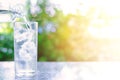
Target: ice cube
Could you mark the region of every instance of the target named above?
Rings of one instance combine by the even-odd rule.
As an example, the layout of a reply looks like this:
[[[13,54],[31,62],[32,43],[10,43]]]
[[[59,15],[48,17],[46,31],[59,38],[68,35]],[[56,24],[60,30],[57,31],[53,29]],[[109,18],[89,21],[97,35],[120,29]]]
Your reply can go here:
[[[21,41],[26,40],[27,35],[26,37],[24,33],[23,34],[17,33],[14,37],[16,41],[16,42],[20,42]]]
[[[21,47],[24,49],[28,49],[32,50],[35,49],[35,43],[31,41],[26,41]]]
[[[36,47],[34,42],[30,41],[28,41],[24,43],[21,47],[22,49],[26,50],[29,55],[33,57],[35,57],[37,50],[36,52]]]
[[[32,60],[32,57],[25,49],[21,48],[19,52],[19,55],[21,59],[26,60]]]
[[[14,37],[17,43],[18,42],[25,40],[32,40],[33,36],[33,33],[29,31],[28,31],[21,33],[17,31],[16,30]]]
[[[28,40],[30,41],[33,40],[33,36],[34,32],[31,30],[30,30],[26,33],[27,39]]]

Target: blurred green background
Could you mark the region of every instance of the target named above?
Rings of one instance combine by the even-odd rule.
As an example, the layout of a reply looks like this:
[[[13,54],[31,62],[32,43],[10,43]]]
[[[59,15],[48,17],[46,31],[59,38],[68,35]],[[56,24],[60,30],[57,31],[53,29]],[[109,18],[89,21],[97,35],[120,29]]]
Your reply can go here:
[[[95,55],[93,50],[88,44],[95,41],[96,40],[92,38],[86,30],[87,29],[90,22],[93,17],[93,12],[94,14],[95,8],[93,7],[89,7],[87,10],[86,14],[83,13],[85,12],[83,9],[83,12],[77,9],[76,8],[76,13],[71,13],[70,11],[75,12],[70,8],[74,7],[75,3],[72,7],[72,2],[70,5],[71,7],[68,6],[64,11],[60,8],[59,4],[55,3],[51,3],[51,0],[37,0],[37,3],[33,3],[33,5],[30,0],[27,0],[25,9],[26,11],[26,17],[31,21],[37,21],[39,25],[38,32],[38,61],[75,61],[96,60]],[[14,42],[13,35],[13,28],[11,24],[9,23],[5,23],[1,22],[0,25],[0,59],[1,61],[14,60],[14,51],[13,40]],[[67,4],[69,4],[69,0],[68,3],[64,2]],[[65,8],[64,6],[63,10]],[[69,13],[67,13],[68,10]],[[78,4],[81,5],[83,4]]]
[[[71,14],[73,13],[64,14],[64,12],[60,9],[58,4],[54,4],[50,3],[50,0],[38,0],[37,3],[32,5],[30,0],[27,0],[26,2],[26,6],[25,10],[27,10],[27,14],[26,17],[31,21],[36,21],[39,23],[38,34],[38,61],[70,61],[83,60],[85,59],[81,53],[80,52],[73,52],[76,50],[75,47],[78,51],[79,50],[82,45],[83,47],[82,43],[86,41],[87,40],[84,35],[83,37],[85,31],[85,27],[87,28],[88,23],[89,25],[89,21],[88,17],[80,15],[78,11],[78,14]],[[13,27],[10,26],[13,26],[9,23],[5,23],[1,22],[0,25],[0,60],[3,61],[10,60],[14,60],[14,49],[13,40],[14,42],[13,35]],[[78,42],[81,46],[78,45],[77,46]],[[84,25],[84,29],[83,27]],[[79,34],[80,33],[82,34]],[[79,56],[78,54],[79,53]]]

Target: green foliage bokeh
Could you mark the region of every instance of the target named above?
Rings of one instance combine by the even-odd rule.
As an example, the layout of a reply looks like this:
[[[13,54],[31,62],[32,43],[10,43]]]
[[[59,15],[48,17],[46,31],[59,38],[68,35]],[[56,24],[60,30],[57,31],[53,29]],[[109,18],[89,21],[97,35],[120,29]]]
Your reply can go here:
[[[67,21],[64,16],[62,12],[63,11],[61,11],[56,8],[51,4],[50,4],[48,0],[42,0],[42,3],[40,3],[38,2],[37,6],[42,10],[38,13],[32,14],[30,11],[29,2],[28,3],[28,14],[29,12],[28,18],[32,21],[37,21],[39,24],[39,28],[43,29],[42,30],[42,33],[38,33],[38,60],[41,61],[65,61],[66,59],[65,54],[69,54],[69,52],[67,51],[70,51],[66,49],[69,48],[66,46],[69,46],[67,42],[68,33],[68,29],[67,29],[68,27],[66,25],[66,21]],[[47,31],[45,29],[47,24],[50,24],[48,23],[53,23],[55,28],[56,28],[56,31],[55,32]],[[54,16],[50,16],[49,14],[51,13],[47,13],[46,9],[46,5],[47,7],[49,4],[49,7],[52,7],[55,11],[55,12]],[[67,33],[67,37],[66,35]]]
[[[27,2],[26,9],[27,13],[26,17],[30,20],[28,21],[34,21],[38,22],[38,61],[69,61],[84,60],[82,52],[76,52],[80,50],[84,44],[83,44],[88,38],[87,39],[84,35],[83,37],[85,28],[83,28],[83,26],[87,26],[89,23],[90,17],[88,18],[84,16],[82,16],[78,14],[75,15],[71,14],[66,15],[58,8],[49,2],[49,0],[38,0],[38,1],[35,7],[37,6],[38,9],[39,10],[33,13],[30,11],[32,10],[31,7],[30,0],[28,0]],[[11,25],[7,23],[6,26],[7,26],[1,34],[0,32],[0,59],[1,61],[8,60],[14,60],[14,46],[13,41],[14,43],[13,36],[13,27],[11,27]],[[72,18],[75,24],[69,25],[69,22]],[[52,8],[47,10],[47,8]],[[76,53],[79,53],[77,56]],[[47,26],[50,25],[52,26]],[[52,10],[54,11],[51,11]],[[75,27],[77,28],[74,28]],[[72,39],[73,38],[75,39]],[[79,44],[81,45],[78,45]]]
[[[7,22],[1,22],[0,25],[1,29],[2,28],[0,32],[1,32],[0,35],[0,61],[7,61],[15,59],[14,58],[14,49],[13,51],[14,47],[13,49],[14,46],[13,41],[14,43],[13,38],[13,28],[11,27],[11,23]]]

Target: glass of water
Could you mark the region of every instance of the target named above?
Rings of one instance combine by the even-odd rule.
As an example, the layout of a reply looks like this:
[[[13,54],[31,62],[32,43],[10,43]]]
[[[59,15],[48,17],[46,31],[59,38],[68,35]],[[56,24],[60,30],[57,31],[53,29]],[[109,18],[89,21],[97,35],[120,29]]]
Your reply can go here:
[[[37,22],[15,22],[14,25],[14,50],[15,58],[14,56],[15,62],[15,76],[21,78],[19,77],[24,78],[28,77],[28,78],[36,76],[37,66],[37,36],[38,26]]]

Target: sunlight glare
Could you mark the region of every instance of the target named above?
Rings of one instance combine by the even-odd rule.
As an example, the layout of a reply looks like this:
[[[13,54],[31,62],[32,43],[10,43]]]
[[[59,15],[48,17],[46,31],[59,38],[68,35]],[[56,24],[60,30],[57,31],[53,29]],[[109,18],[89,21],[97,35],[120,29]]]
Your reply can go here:
[[[111,38],[109,39],[113,38],[111,39],[116,38],[120,38],[120,22],[119,24],[120,20],[120,10],[116,9],[120,7],[120,4],[119,6],[118,1],[114,0],[116,1],[111,0],[111,1],[104,0],[106,1],[102,0],[101,3],[100,1],[98,7],[97,5],[98,9],[102,8],[100,9],[105,13],[103,15],[107,17],[103,17],[104,22],[105,21],[108,21],[107,25],[104,24],[103,27],[102,25],[100,29],[98,26],[94,26],[93,24],[99,24],[101,23],[96,23],[92,22],[92,23],[88,29],[88,31],[93,37],[98,38],[107,38],[107,39]],[[99,13],[96,18],[93,19],[98,20],[99,20],[98,15],[99,17]]]
[[[70,34],[70,43],[74,49],[73,53],[77,55],[73,55],[76,57],[74,58],[80,58],[76,56],[82,55],[83,53],[86,59],[86,55],[88,56],[95,55],[95,58],[97,55],[97,59],[98,61],[115,60],[120,60],[119,55],[120,57],[120,51],[119,47],[120,43],[120,13],[119,6],[120,8],[119,1],[120,0],[56,0],[49,0],[52,2],[59,5],[65,15],[69,14],[78,15],[79,17],[80,18],[75,17],[75,20],[71,20],[70,18],[68,25],[72,26],[74,27],[69,27],[72,29],[73,33]],[[77,44],[80,44],[81,41],[85,47],[86,44],[86,47],[81,50],[81,54],[80,53],[81,46]],[[81,33],[83,34],[81,35],[88,38],[88,40],[86,39],[84,40],[83,38],[83,43],[81,38],[81,36],[80,38]],[[85,33],[84,32],[81,32],[81,24],[83,24],[82,29],[85,30]],[[89,19],[88,23],[85,20],[85,22],[83,18],[85,18]],[[90,45],[88,43],[92,44],[92,46],[88,46]],[[88,24],[88,25],[87,26],[85,25]],[[83,50],[84,49],[86,50]]]

